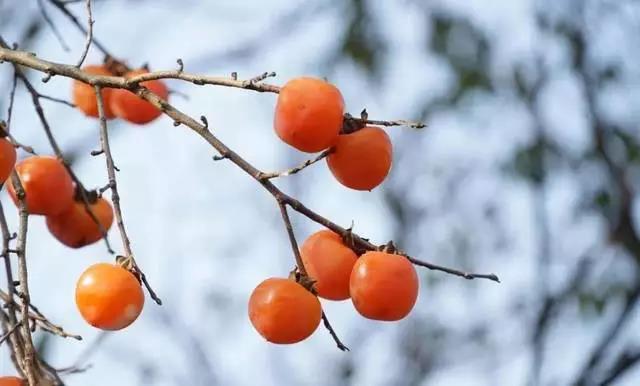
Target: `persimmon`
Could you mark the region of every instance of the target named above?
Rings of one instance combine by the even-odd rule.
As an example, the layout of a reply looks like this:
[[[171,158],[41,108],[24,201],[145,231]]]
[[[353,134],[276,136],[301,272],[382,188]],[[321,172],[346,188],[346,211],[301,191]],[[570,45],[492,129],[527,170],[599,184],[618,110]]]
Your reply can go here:
[[[415,268],[407,258],[403,256],[384,252],[371,251],[362,255],[355,264],[350,279],[350,292],[353,303],[357,311],[366,318],[384,321],[397,321],[407,316],[416,303],[419,287],[418,277]]]
[[[312,335],[319,325],[322,313],[321,305],[317,297],[293,280],[282,278],[270,278],[265,280],[256,287],[250,297],[248,307],[250,321],[254,327],[267,341],[278,344],[290,344],[299,342]]]
[[[94,86],[77,80],[74,80],[72,88],[72,93],[73,101],[77,108],[82,111],[85,115],[92,117],[97,117],[99,116],[96,96]],[[108,119],[115,117],[110,106],[110,102],[113,89],[106,88],[101,90],[101,94],[103,99],[105,117]],[[105,75],[110,76],[114,75],[104,66],[98,65],[89,65],[82,68],[85,72],[94,75]]]
[[[0,377],[0,386],[23,386],[25,385],[24,381],[20,378],[13,376],[7,376],[3,377]]]
[[[329,148],[336,140],[342,126],[344,110],[344,102],[340,91],[333,85],[323,80],[309,77],[301,77],[289,81],[280,90],[275,110],[274,126],[277,134],[284,142],[301,151],[313,153]]]
[[[47,216],[46,221],[47,226],[51,234],[63,244],[72,248],[80,248],[94,243],[102,238],[100,226],[98,225],[87,211],[87,208],[82,200],[75,200],[73,204],[66,210],[59,214],[54,216]],[[112,224],[114,219],[113,210],[109,202],[102,198],[98,198],[93,202],[89,202],[89,207],[105,231],[108,231]]]
[[[144,295],[139,281],[131,272],[119,265],[104,263],[99,263],[91,266],[82,273],[77,283],[75,295],[76,304],[83,318],[92,326],[104,330],[112,331],[123,329],[135,321],[142,311],[144,304]]]
[[[322,230],[315,233],[306,239],[303,244],[300,251],[303,262],[308,274],[315,282],[315,288],[319,296],[331,300],[344,300],[350,297],[349,281],[353,267],[356,262],[358,257],[355,252],[345,245],[341,237],[337,234],[329,230]]]
[[[384,181],[390,171],[392,163],[392,144],[386,132],[378,127],[368,126],[349,134],[341,134],[334,145],[332,153],[327,158],[327,163],[334,177],[343,185],[352,189],[370,191]]]
[[[150,122],[159,117],[163,112],[152,104],[126,89],[113,89],[110,101],[111,108],[115,115],[130,122],[142,125]],[[167,100],[169,94],[168,89],[163,81],[159,80],[152,80],[140,83],[140,84],[159,96],[162,100]],[[129,78],[147,73],[147,70],[141,69],[126,73],[125,77]]]
[[[62,212],[72,205],[74,191],[73,182],[65,167],[60,161],[53,157],[45,156],[32,156],[18,163],[15,168],[26,194],[26,203],[27,209],[30,214],[53,216]],[[16,205],[18,205],[18,201],[13,183],[8,183],[8,188],[9,194]]]
[[[2,184],[7,180],[11,173],[15,165],[16,159],[16,151],[14,146],[5,138],[0,137],[0,184]]]

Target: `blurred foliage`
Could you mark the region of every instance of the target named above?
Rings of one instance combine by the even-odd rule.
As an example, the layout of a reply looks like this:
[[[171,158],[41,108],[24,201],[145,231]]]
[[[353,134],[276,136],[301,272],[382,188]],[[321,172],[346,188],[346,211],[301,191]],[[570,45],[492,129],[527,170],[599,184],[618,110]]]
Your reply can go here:
[[[449,98],[450,103],[454,104],[470,91],[476,90],[493,91],[493,85],[489,73],[490,44],[483,32],[472,25],[469,20],[455,17],[451,14],[437,13],[431,16],[431,21],[433,26],[431,38],[428,42],[428,49],[443,58],[454,72],[457,78],[458,86]]]
[[[382,63],[387,47],[382,35],[376,27],[374,17],[369,3],[365,0],[353,0],[348,2],[344,3],[348,8],[345,13],[346,21],[346,30],[337,54],[336,59],[346,58],[352,60],[357,64],[370,76],[379,76],[382,68]]]

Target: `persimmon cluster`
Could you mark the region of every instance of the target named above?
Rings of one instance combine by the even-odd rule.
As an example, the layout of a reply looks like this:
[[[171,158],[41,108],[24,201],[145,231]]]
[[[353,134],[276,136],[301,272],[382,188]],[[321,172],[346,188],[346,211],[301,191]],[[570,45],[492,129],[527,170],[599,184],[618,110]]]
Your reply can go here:
[[[51,234],[64,245],[73,248],[81,248],[92,244],[103,238],[103,233],[109,230],[115,218],[111,204],[95,192],[83,192],[86,203],[81,196],[81,186],[75,185],[65,166],[56,158],[45,156],[32,156],[16,164],[14,168],[22,186],[26,208],[29,215],[42,215],[46,217],[46,224]],[[101,263],[91,266],[79,278],[76,289],[76,304],[83,318],[92,326],[106,330],[116,330],[128,326],[141,312],[144,300],[142,290],[136,277],[122,265]],[[10,196],[15,204],[19,206],[19,198],[12,180],[8,180],[6,185]]]
[[[106,119],[120,118],[134,124],[143,125],[151,122],[162,114],[161,110],[126,89],[113,89],[107,88],[100,91],[104,104],[104,115]],[[98,104],[94,88],[90,85],[76,80],[73,85],[73,102],[84,114],[90,117],[99,117]],[[97,65],[89,65],[82,68],[86,72],[93,75],[115,76],[120,75],[129,78],[148,73],[147,69],[141,69],[129,71],[121,71],[117,66]],[[140,83],[166,101],[169,93],[167,86],[161,80],[152,80]]]
[[[289,278],[270,278],[258,285],[249,299],[249,317],[256,330],[270,342],[284,344],[302,341],[316,330],[322,318],[322,309],[318,297],[334,301],[351,299],[356,310],[366,318],[384,321],[397,321],[408,315],[417,300],[419,283],[415,269],[408,259],[391,251],[370,251],[359,256],[343,237],[329,230],[321,230],[307,239],[299,250],[303,266]],[[345,128],[344,98],[336,87],[321,79],[302,77],[287,82],[280,90],[274,116],[274,130],[284,142],[301,151],[309,153],[327,151],[327,164],[331,172],[340,183],[352,189],[370,191],[382,183],[389,173],[392,162],[392,144],[383,128],[363,125],[356,128]],[[31,156],[16,164],[15,147],[5,138],[0,138],[0,182],[7,182],[9,194],[16,205],[20,204],[17,190],[9,176],[14,169],[24,192],[24,204],[29,215],[45,215],[48,229],[55,238],[68,247],[79,248],[92,244],[103,238],[114,222],[113,206],[94,191],[89,192],[75,182],[66,166],[57,158],[45,156]],[[129,326],[140,314],[144,305],[144,296],[139,279],[129,258],[119,257],[115,264],[101,263],[90,266],[78,279],[75,300],[81,315],[90,325],[105,330],[118,330]],[[162,114],[158,108],[126,89],[100,89],[103,102],[103,115],[105,119],[120,118],[138,125],[149,123]],[[75,80],[72,87],[73,102],[88,117],[100,117],[96,89],[88,84]],[[82,69],[90,74],[132,77],[142,74],[148,70],[121,71],[107,65],[90,65]],[[168,98],[168,89],[161,80],[153,80],[140,83],[163,99]]]
[[[392,163],[392,145],[388,135],[379,127],[367,126],[352,132],[343,129],[345,108],[342,94],[335,86],[321,79],[301,77],[289,81],[281,88],[276,105],[274,123],[276,133],[284,142],[303,152],[313,153],[331,149],[326,161],[330,171],[342,185],[357,190],[370,191],[382,183],[389,173]]]
[[[310,236],[302,245],[299,252],[304,267],[298,273],[287,278],[269,278],[258,285],[251,294],[248,306],[249,318],[255,329],[269,342],[280,344],[298,343],[310,336],[318,327],[322,318],[322,308],[318,297],[334,301],[351,299],[356,310],[366,318],[383,321],[397,321],[408,315],[416,303],[419,286],[416,270],[407,258],[389,251],[370,251],[359,256],[343,237],[329,230],[321,230]],[[388,135],[380,127],[366,126],[351,130],[344,130],[344,101],[339,89],[324,80],[304,77],[291,80],[281,88],[275,110],[274,124],[277,135],[286,143],[303,152],[319,152],[329,149],[327,163],[331,172],[342,185],[357,190],[371,190],[383,182],[390,170],[392,162],[392,146]]]
[[[398,321],[408,315],[417,301],[419,286],[418,277],[415,268],[405,256],[383,251],[370,251],[359,256],[349,246],[341,236],[329,230],[321,230],[308,237],[300,248],[300,254],[309,280],[297,280],[296,275],[286,278],[269,278],[258,285],[250,296],[248,310],[251,322],[257,331],[269,342],[280,344],[297,343],[309,337],[319,326],[322,315],[322,308],[318,297],[334,301],[342,301],[350,298],[357,312],[369,319],[383,321]],[[302,285],[308,282],[308,288]]]
[[[28,214],[45,216],[48,230],[60,243],[72,248],[81,248],[92,244],[102,239],[113,224],[114,214],[111,204],[95,191],[86,191],[81,185],[76,184],[64,164],[53,156],[31,156],[17,163],[15,146],[7,140],[6,133],[0,131],[0,183],[6,186],[12,200],[18,207],[20,199],[10,176],[11,172],[15,170],[24,194],[24,202]],[[140,282],[128,258],[119,258],[115,264],[101,263],[88,267],[77,281],[75,299],[80,315],[91,325],[102,330],[120,330],[130,325],[140,314],[144,305],[144,296]],[[161,111],[126,89],[103,89],[101,93],[104,103],[104,116],[108,119],[119,117],[129,122],[141,125],[152,121],[161,115]],[[75,80],[72,87],[73,102],[85,115],[98,118],[99,114],[95,91],[92,86]],[[96,75],[118,75],[132,77],[148,72],[143,69],[118,73],[105,66],[90,65],[83,68],[86,72]],[[141,84],[163,98],[168,98],[168,90],[162,81],[148,81]],[[14,380],[7,378],[9,383]]]

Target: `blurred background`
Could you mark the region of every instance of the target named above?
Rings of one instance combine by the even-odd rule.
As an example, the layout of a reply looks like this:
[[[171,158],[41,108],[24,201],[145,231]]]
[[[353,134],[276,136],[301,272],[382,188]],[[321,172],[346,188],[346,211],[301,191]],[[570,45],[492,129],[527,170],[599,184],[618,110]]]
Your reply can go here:
[[[394,144],[394,166],[389,180],[371,193],[352,192],[337,183],[322,162],[276,184],[323,215],[380,244],[392,239],[404,250],[418,258],[461,269],[498,274],[503,282],[471,281],[421,269],[421,294],[412,315],[397,324],[363,320],[348,302],[324,302],[328,317],[351,352],[342,354],[322,326],[310,339],[293,346],[268,345],[250,326],[245,305],[251,291],[263,278],[286,275],[294,263],[273,197],[229,162],[212,162],[213,150],[188,130],[163,117],[145,128],[114,121],[110,127],[125,220],[137,259],[166,305],[158,307],[149,300],[139,321],[122,332],[104,335],[83,323],[73,301],[76,277],[90,264],[112,259],[102,243],[80,250],[68,250],[49,236],[42,218],[31,218],[28,251],[32,300],[54,322],[84,337],[82,343],[36,333],[38,349],[55,367],[79,366],[88,370],[64,376],[68,386],[86,385],[635,385],[640,384],[640,239],[637,232],[640,144],[640,3],[636,0],[396,0],[251,1],[153,0],[94,0],[95,38],[134,67],[147,62],[153,70],[174,69],[181,57],[188,72],[249,78],[266,71],[277,71],[276,85],[299,75],[326,77],[342,90],[349,112],[357,114],[366,107],[372,119],[412,119],[427,122],[427,129],[389,128]],[[169,81],[172,104],[193,116],[205,115],[216,135],[261,170],[275,171],[294,166],[306,158],[280,142],[271,128],[276,95]],[[43,58],[75,64],[85,38],[49,1],[0,0],[0,35]],[[108,182],[103,158],[88,155],[98,147],[98,123],[63,105],[42,101],[52,128],[85,185],[96,188]],[[52,153],[26,91],[21,86],[17,94],[12,133],[42,154]],[[28,72],[40,92],[70,99],[71,81],[58,77],[41,84],[42,73]],[[12,77],[11,65],[0,65],[0,119],[5,117]],[[320,228],[297,214],[293,223],[299,241]],[[17,215],[5,192],[0,197],[15,230]],[[86,23],[84,2],[69,2],[68,9]],[[15,373],[4,347],[0,363],[1,374]],[[87,63],[102,61],[101,53],[93,47]],[[112,229],[110,239],[120,252],[119,235]]]

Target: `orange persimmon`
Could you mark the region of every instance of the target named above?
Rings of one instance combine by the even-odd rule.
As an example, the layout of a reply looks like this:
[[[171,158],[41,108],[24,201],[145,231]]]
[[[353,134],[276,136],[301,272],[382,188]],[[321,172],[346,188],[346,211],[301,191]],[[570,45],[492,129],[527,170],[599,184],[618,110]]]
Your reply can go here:
[[[282,278],[269,278],[260,283],[254,290],[249,298],[248,310],[250,321],[259,334],[263,336],[267,341],[278,344],[290,344],[299,342],[312,335],[319,325],[322,314],[321,306],[317,297],[293,280]]]
[[[96,96],[94,86],[74,79],[72,91],[73,102],[79,110],[80,110],[86,115],[92,117],[97,117],[99,116]],[[114,117],[113,113],[110,106],[113,89],[106,88],[101,90],[104,108],[105,118],[110,119]],[[105,75],[110,76],[114,75],[104,66],[100,65],[89,65],[82,68],[83,71],[93,75]]]
[[[353,303],[357,311],[366,318],[384,321],[397,321],[407,316],[414,306],[418,297],[419,283],[415,268],[409,260],[404,256],[382,252],[372,251],[362,255],[355,264],[350,279],[350,292]]]
[[[3,376],[5,377],[0,377],[0,386],[23,386],[25,385],[24,381],[20,378],[13,376]]]
[[[144,304],[144,295],[139,281],[130,271],[118,265],[103,263],[99,263],[91,266],[82,273],[77,283],[75,297],[77,307],[85,321],[94,327],[110,331],[123,329],[135,321],[142,311]]]
[[[342,126],[344,110],[344,102],[340,91],[333,85],[323,80],[309,77],[301,77],[289,81],[280,90],[275,111],[274,125],[277,135],[286,143],[298,150],[311,153],[321,151],[331,146],[336,140]]]
[[[66,211],[54,216],[47,216],[46,221],[47,226],[51,234],[63,244],[72,248],[78,248],[92,244],[102,238],[101,229],[88,212],[82,200],[76,200]],[[108,231],[112,224],[114,219],[113,210],[109,202],[102,198],[98,198],[93,202],[89,202],[89,207],[105,231]]]
[[[26,204],[29,214],[45,215],[49,216],[56,215],[62,212],[72,205],[74,192],[73,182],[71,177],[65,167],[60,161],[53,157],[45,156],[32,156],[18,163],[15,168],[26,194]],[[8,183],[8,191],[14,203],[18,206],[18,201],[13,183]]]
[[[141,125],[151,122],[161,115],[162,111],[149,102],[145,100],[128,90],[124,89],[113,89],[110,102],[110,106],[115,115],[130,122]],[[167,87],[163,81],[159,80],[152,80],[139,83],[164,100],[168,99],[169,92]],[[147,73],[147,70],[141,69],[126,73],[125,77],[129,78]]]
[[[306,270],[311,279],[315,281],[315,288],[319,296],[331,300],[344,300],[350,297],[349,281],[353,267],[356,262],[358,257],[355,252],[345,245],[341,237],[337,234],[329,230],[322,230],[315,233],[306,239],[302,245],[300,252]]]
[[[14,146],[5,138],[0,137],[0,184],[3,184],[9,177],[15,165],[16,159],[16,151]]]
[[[368,126],[349,134],[343,134],[338,137],[332,152],[327,158],[327,163],[334,177],[344,186],[357,190],[371,190],[383,182],[391,169],[392,159],[392,144],[386,132],[378,127]]]

